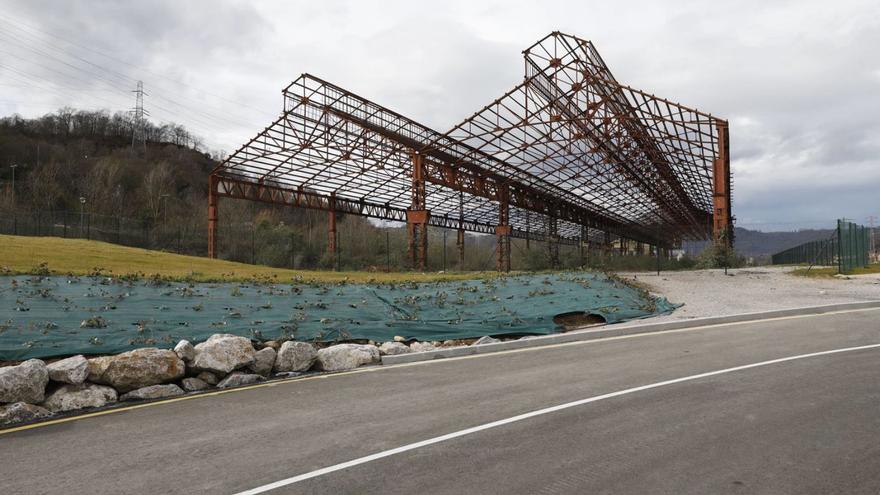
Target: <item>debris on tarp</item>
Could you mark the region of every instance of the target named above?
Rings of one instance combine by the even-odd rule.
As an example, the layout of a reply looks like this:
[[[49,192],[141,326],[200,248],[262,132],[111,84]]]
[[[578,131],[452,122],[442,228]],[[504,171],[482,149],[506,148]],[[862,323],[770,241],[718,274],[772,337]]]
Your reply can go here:
[[[258,284],[161,282],[154,280],[122,280],[108,277],[0,276],[0,361],[80,354],[111,354],[142,347],[173,347],[181,338],[197,344],[215,333],[235,334],[257,340],[337,341],[358,339],[384,342],[402,338],[406,340],[437,341],[503,334],[547,334],[563,330],[582,315],[589,315],[588,322],[616,322],[673,311],[675,306],[599,272],[574,272],[522,275],[464,281],[420,283],[345,284],[320,283]]]

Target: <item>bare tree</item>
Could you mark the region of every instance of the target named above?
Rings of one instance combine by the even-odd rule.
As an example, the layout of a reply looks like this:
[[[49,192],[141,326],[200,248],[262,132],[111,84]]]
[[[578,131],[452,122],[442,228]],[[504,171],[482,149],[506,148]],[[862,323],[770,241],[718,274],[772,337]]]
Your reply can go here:
[[[161,162],[145,174],[143,181],[142,193],[144,201],[149,213],[149,217],[155,222],[160,216],[162,205],[162,196],[171,193],[173,185],[173,177],[171,168],[167,162]]]
[[[122,181],[122,173],[120,164],[114,159],[109,157],[99,160],[97,164],[89,170],[84,179],[81,188],[84,195],[93,209],[99,211],[111,211],[116,204],[115,198],[115,194],[117,187]]]
[[[64,192],[64,188],[59,180],[60,168],[56,162],[52,161],[37,168],[27,175],[27,181],[32,203],[42,210],[52,210],[57,206],[57,202]]]

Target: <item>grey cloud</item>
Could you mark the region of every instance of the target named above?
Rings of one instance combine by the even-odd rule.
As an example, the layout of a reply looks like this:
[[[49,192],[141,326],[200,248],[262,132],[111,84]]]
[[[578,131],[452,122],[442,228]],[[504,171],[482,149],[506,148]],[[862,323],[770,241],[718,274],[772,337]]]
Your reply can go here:
[[[712,4],[701,1],[602,3],[560,0],[536,3],[523,0],[431,3],[397,1],[281,2],[156,1],[140,2],[20,0],[7,6],[7,15],[123,59],[139,69],[80,50],[74,52],[148,85],[148,106],[157,120],[177,120],[202,135],[212,148],[234,150],[281,112],[280,90],[301,73],[311,72],[444,132],[518,83],[522,77],[521,50],[548,32],[557,29],[591,39],[620,81],[731,120],[735,213],[747,227],[776,224],[811,226],[843,214],[858,219],[880,212],[872,185],[880,182],[877,154],[880,149],[880,61],[873,48],[880,45],[880,4],[868,0],[766,2],[755,0]],[[41,57],[6,43],[0,35],[0,48],[33,60],[7,62],[57,89],[38,95],[26,88],[3,88],[0,113],[40,114],[65,104],[126,110],[131,104],[128,82],[110,89],[97,70],[58,69],[85,81],[75,83],[37,65]],[[97,92],[75,94],[60,87],[85,84],[101,89]],[[0,82],[21,83],[22,77],[0,72]],[[187,83],[183,87],[154,73]]]

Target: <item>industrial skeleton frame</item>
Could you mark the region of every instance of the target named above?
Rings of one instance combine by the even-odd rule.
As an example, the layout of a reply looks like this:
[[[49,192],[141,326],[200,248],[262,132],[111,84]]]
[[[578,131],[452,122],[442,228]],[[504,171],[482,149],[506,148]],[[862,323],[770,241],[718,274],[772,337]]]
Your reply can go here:
[[[558,264],[559,243],[611,250],[613,237],[624,251],[629,240],[666,250],[679,245],[682,239],[712,239],[720,243],[732,243],[731,182],[727,121],[616,82],[591,42],[555,31],[524,51],[525,77],[521,83],[447,132],[439,132],[319,78],[304,74],[283,90],[284,111],[276,120],[215,168],[210,176],[208,245],[209,257],[217,257],[218,197],[225,197],[329,211],[329,252],[336,253],[336,217],[338,212],[407,223],[410,259],[414,268],[426,268],[428,225],[458,230],[458,255],[463,261],[465,231],[497,235],[497,270],[510,270],[510,237],[546,241],[551,263]]]

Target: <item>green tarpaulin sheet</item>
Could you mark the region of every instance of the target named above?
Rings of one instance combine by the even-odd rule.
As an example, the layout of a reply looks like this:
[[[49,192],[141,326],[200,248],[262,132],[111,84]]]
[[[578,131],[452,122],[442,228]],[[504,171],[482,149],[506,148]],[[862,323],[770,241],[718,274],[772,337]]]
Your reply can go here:
[[[327,341],[351,339],[391,340],[395,336],[428,341],[508,334],[545,334],[561,331],[552,319],[559,314],[583,312],[601,315],[610,323],[668,312],[676,307],[663,299],[656,299],[600,273],[578,272],[524,275],[455,282],[381,284],[278,284],[274,285],[165,283],[146,280],[130,281],[100,277],[48,277],[0,276],[0,361],[78,354],[111,354],[142,347],[171,347],[182,338],[197,343],[216,333],[230,333],[261,340],[280,338]]]

